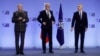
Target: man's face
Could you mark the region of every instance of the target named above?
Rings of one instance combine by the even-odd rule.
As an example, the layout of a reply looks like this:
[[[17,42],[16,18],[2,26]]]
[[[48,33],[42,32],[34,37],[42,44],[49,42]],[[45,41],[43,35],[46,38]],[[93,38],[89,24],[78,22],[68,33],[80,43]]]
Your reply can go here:
[[[81,11],[82,9],[82,5],[78,5],[77,7],[78,11]]]
[[[22,5],[18,5],[18,10],[21,10],[19,11],[23,10],[23,6]]]
[[[45,7],[46,10],[50,10],[50,5],[48,4],[46,4]]]

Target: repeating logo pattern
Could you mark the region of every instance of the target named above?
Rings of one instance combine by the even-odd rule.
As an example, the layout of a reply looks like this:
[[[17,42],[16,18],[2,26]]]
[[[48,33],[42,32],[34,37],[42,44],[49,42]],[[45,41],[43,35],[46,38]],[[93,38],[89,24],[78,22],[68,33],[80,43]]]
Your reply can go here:
[[[88,17],[91,16],[89,17],[93,17],[96,21],[96,22],[100,23],[100,18],[95,19],[96,15],[94,12],[92,13],[88,13],[89,16]],[[11,14],[9,10],[4,10],[6,11],[1,11],[1,14],[6,15],[4,16],[9,15]],[[1,23],[2,27],[6,28],[10,27],[10,23]],[[37,21],[37,17],[29,17],[30,21],[34,21],[32,22]],[[72,18],[64,18],[64,21],[72,23],[71,22]],[[88,24],[89,28],[95,28],[95,24],[89,24],[89,26]],[[57,11],[56,14],[58,14]],[[40,24],[39,23],[39,25],[40,25]],[[58,24],[57,23],[57,25],[58,25]]]

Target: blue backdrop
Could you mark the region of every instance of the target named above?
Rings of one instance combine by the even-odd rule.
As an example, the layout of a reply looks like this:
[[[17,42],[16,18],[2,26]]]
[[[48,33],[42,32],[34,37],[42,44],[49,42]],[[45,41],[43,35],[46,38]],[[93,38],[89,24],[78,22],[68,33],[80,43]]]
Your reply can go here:
[[[25,44],[25,48],[32,48],[34,47],[41,48],[41,44],[40,33],[41,32],[40,25],[36,20],[37,17],[40,11],[43,10],[44,4],[46,2],[52,3],[51,4],[51,9],[53,10],[55,18],[56,18],[56,23],[53,27],[53,45],[55,48],[59,47],[59,43],[58,43],[56,38],[57,28],[58,19],[58,15],[60,4],[61,1],[62,5],[63,12],[64,24],[64,40],[65,42],[63,46],[64,48],[68,47],[73,48],[74,46],[74,32],[70,32],[71,25],[71,21],[73,14],[77,9],[77,5],[82,2],[84,11],[86,11],[88,15],[89,27],[87,33],[86,31],[85,42],[85,47],[93,47],[100,46],[100,29],[99,31],[100,27],[100,0],[0,0],[0,47],[3,48],[13,48],[15,47],[14,30],[14,25],[11,21],[13,12],[17,10],[17,4],[22,3],[24,7],[25,10],[28,11],[29,21],[26,33]]]

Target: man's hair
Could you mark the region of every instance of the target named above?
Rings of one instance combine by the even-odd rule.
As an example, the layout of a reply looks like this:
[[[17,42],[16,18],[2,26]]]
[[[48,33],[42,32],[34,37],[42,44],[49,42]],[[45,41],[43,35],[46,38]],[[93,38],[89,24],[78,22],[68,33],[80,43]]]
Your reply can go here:
[[[83,7],[83,5],[81,4],[76,5],[79,6]]]
[[[50,4],[51,3],[48,2],[44,3],[44,8],[42,9],[45,9],[45,6],[48,5],[50,6]]]
[[[17,6],[23,6],[20,2]]]
[[[45,4],[44,2],[44,6],[49,5],[50,7],[50,3],[46,2]]]

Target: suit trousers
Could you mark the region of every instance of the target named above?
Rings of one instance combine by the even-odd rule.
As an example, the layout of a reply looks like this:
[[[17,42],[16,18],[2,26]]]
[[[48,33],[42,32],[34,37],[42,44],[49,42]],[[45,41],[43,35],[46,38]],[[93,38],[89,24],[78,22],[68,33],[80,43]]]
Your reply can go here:
[[[42,28],[42,48],[44,52],[46,49],[46,36],[48,36],[49,42],[49,51],[52,51],[52,28]]]
[[[83,51],[84,45],[85,32],[85,28],[83,27],[79,27],[77,28],[76,26],[75,31],[75,50],[77,51],[78,50],[78,46],[79,38],[80,36],[80,50]]]
[[[25,33],[25,31],[15,31],[15,42],[16,52],[23,52],[24,46]],[[19,43],[20,41],[20,45]]]

